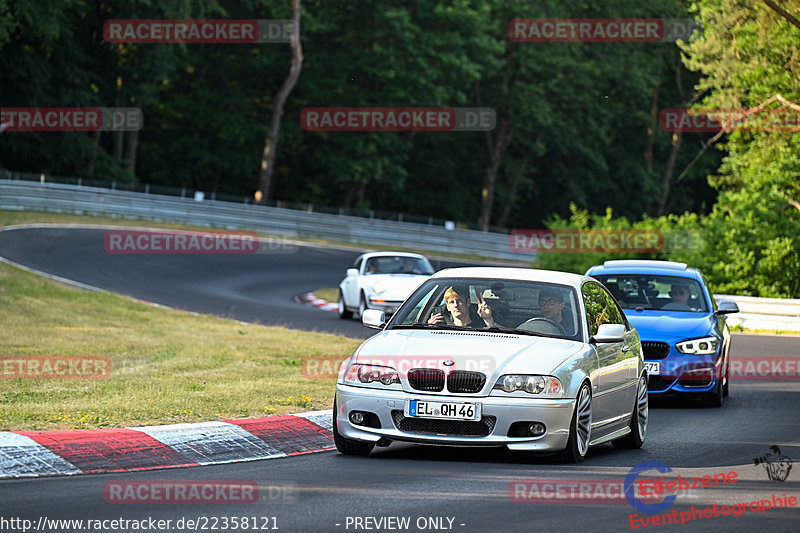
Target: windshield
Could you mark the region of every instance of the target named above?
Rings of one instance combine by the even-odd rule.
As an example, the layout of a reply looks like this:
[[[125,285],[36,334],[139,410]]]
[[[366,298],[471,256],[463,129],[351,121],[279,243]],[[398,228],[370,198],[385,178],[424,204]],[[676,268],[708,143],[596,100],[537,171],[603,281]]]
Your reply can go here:
[[[688,312],[708,312],[708,305],[700,283],[696,280],[682,277],[638,274],[626,274],[624,275],[599,275],[594,277],[603,283],[617,300],[623,308],[630,309],[657,310]]]
[[[421,285],[409,298],[388,324],[388,328],[486,329],[581,340],[582,336],[575,290],[568,286],[538,282],[466,278],[440,278],[429,280]]]
[[[365,275],[386,274],[430,275],[434,273],[430,264],[426,261],[420,258],[406,256],[388,255],[386,256],[373,256],[367,260],[364,273]]]

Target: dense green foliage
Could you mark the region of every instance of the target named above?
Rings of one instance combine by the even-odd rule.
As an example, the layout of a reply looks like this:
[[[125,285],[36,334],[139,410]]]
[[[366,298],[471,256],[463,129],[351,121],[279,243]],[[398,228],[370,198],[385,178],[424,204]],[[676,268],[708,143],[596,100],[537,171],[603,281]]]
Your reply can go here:
[[[616,0],[567,3],[554,0],[335,0],[302,1],[303,71],[284,109],[271,200],[392,211],[453,220],[474,228],[482,214],[482,199],[488,195],[488,225],[506,228],[536,228],[544,226],[654,227],[702,234],[703,247],[670,252],[669,258],[687,260],[705,269],[718,290],[772,296],[800,295],[799,210],[791,204],[800,200],[800,133],[729,133],[693,162],[713,133],[670,133],[659,128],[658,110],[693,104],[697,107],[754,107],[779,94],[789,102],[800,103],[800,30],[762,3],[739,0]],[[110,19],[287,19],[291,11],[289,0],[193,1],[141,0],[93,1],[71,0],[0,0],[0,105],[4,107],[50,106],[141,107],[146,124],[139,133],[0,133],[0,168],[113,181],[126,181],[253,197],[273,98],[287,75],[291,52],[287,44],[114,44],[103,41],[103,23]],[[305,107],[491,107],[497,114],[497,126],[493,132],[312,132],[301,129],[300,114]],[[604,42],[521,43],[508,38],[508,23],[514,18],[696,18],[706,30],[688,44]],[[550,254],[539,261],[544,266],[577,270],[603,256]],[[780,2],[794,17],[800,16],[797,2]]]
[[[569,221],[555,216],[549,223],[549,227],[606,228],[651,228],[664,231],[667,236],[684,236],[683,245],[673,246],[665,253],[652,257],[628,255],[615,257],[595,254],[544,254],[538,263],[543,267],[583,272],[590,266],[611,258],[653,258],[683,261],[704,270],[717,292],[768,297],[800,297],[800,133],[773,131],[754,132],[736,131],[727,136],[720,148],[728,151],[717,173],[709,179],[720,192],[716,205],[708,216],[699,217],[695,214],[644,219],[631,223],[623,217],[614,218],[610,209],[605,216],[594,215],[573,206]],[[764,5],[732,0],[706,0],[695,5],[705,30],[703,36],[684,47],[688,66],[705,74],[699,86],[708,95],[696,104],[697,108],[750,109],[762,105],[779,95],[789,102],[800,103],[800,29]],[[779,109],[786,105],[776,100],[765,109]],[[800,15],[800,8],[795,4],[794,15]]]
[[[537,228],[550,213],[567,214],[570,200],[585,208],[609,205],[630,218],[657,211],[664,163],[671,144],[670,134],[660,130],[650,108],[657,93],[657,108],[680,106],[675,72],[680,71],[684,92],[696,81],[681,65],[675,43],[517,43],[508,38],[508,23],[512,18],[561,17],[686,17],[687,4],[679,0],[659,0],[646,7],[629,0],[571,5],[554,1],[407,0],[403,2],[305,0],[302,5],[303,72],[285,108],[273,198],[278,200],[406,212],[476,224],[490,155],[486,143],[497,143],[500,132],[425,132],[322,133],[301,130],[300,113],[304,107],[410,107],[441,106],[494,108],[510,140],[501,152],[490,224]],[[139,106],[146,120],[131,154],[131,135],[64,133],[6,133],[0,137],[0,167],[109,181],[114,179],[249,196],[254,194],[273,96],[287,75],[291,49],[285,44],[112,44],[103,41],[102,24],[109,19],[160,18],[288,18],[289,0],[251,0],[220,4],[213,2],[33,0],[21,2],[0,1],[0,102],[4,106]],[[710,210],[715,196],[704,177],[718,166],[719,156],[710,153],[671,196],[670,211]],[[689,149],[679,155],[683,166],[694,156]]]

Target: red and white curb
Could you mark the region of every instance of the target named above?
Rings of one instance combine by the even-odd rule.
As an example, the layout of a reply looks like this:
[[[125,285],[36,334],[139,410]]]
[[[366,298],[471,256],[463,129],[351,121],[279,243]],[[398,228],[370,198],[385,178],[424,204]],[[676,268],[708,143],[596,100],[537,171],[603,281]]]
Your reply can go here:
[[[338,312],[338,304],[329,302],[323,299],[318,298],[311,292],[294,297],[298,303],[310,305],[325,311],[329,311]]]
[[[300,414],[202,423],[108,429],[38,431],[0,432],[0,478],[12,478],[142,470],[217,464],[275,458],[330,450],[334,448],[332,436],[332,411],[315,411]]]

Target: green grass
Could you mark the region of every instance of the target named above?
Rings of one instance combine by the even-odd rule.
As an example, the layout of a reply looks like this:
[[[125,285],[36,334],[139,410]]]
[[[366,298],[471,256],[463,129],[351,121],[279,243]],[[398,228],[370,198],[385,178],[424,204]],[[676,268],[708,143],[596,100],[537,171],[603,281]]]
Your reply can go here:
[[[4,331],[0,338],[0,356],[83,355],[108,356],[113,364],[110,376],[105,379],[0,379],[0,430],[56,429],[127,426],[247,418],[332,407],[334,379],[309,379],[301,376],[301,358],[308,356],[335,356],[343,359],[351,354],[360,341],[327,334],[300,332],[283,328],[244,324],[232,320],[149,306],[126,297],[65,287],[17,268],[0,264],[0,322]]]
[[[322,288],[314,291],[313,294],[318,298],[324,299],[329,302],[336,303],[338,299],[338,288]]]

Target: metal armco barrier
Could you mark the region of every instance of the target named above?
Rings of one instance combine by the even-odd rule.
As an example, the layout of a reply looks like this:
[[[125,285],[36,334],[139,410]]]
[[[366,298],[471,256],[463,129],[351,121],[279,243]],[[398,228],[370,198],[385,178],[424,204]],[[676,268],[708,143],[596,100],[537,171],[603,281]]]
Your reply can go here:
[[[293,238],[308,237],[353,244],[391,246],[435,252],[466,254],[489,259],[529,263],[534,260],[534,255],[517,253],[510,250],[507,235],[503,234],[459,229],[448,230],[441,226],[319,213],[273,207],[209,200],[197,201],[187,198],[55,183],[0,179],[0,209],[56,212],[182,223],[197,226],[256,231]]]
[[[508,235],[460,229],[448,230],[441,226],[310,212],[281,208],[208,200],[199,202],[189,198],[53,183],[0,179],[0,209],[56,212],[182,223],[196,226],[255,231],[292,238],[307,237],[364,245],[388,245],[427,251],[466,254],[489,259],[529,263],[535,259],[533,255],[513,252],[509,247]],[[800,332],[800,299],[789,300],[723,295],[716,295],[717,299],[733,300],[742,312],[728,316],[729,323],[747,328]]]
[[[729,300],[735,302],[740,309],[739,313],[727,315],[728,323],[732,325],[740,325],[744,328],[751,329],[777,330],[787,332],[800,332],[800,299],[782,299],[727,295],[715,295],[716,300]]]

